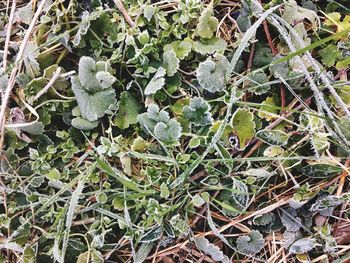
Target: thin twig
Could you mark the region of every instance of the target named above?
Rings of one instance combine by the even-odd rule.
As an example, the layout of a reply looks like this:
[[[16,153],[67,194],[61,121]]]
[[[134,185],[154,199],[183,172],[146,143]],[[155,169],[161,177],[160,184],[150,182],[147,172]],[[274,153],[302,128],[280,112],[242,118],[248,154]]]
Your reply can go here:
[[[132,20],[124,6],[121,0],[113,0],[119,11],[121,12],[125,19],[128,24],[132,27],[136,26],[135,25],[134,21]]]
[[[50,80],[45,86],[43,89],[38,92],[32,100],[31,102],[33,102],[40,98],[43,94],[47,92],[49,88],[53,85],[55,81],[59,78],[61,70],[61,67],[58,67]]]

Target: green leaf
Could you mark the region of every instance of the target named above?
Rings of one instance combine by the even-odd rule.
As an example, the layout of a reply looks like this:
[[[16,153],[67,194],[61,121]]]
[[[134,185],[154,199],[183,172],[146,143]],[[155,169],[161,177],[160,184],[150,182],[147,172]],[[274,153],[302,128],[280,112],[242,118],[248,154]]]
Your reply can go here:
[[[227,45],[226,41],[218,37],[213,37],[210,39],[204,39],[198,40],[193,42],[193,47],[196,52],[201,54],[204,55],[208,54],[212,54],[216,52],[220,53],[221,52],[225,51]]]
[[[71,79],[72,85],[72,89],[76,97],[81,113],[82,117],[86,119],[91,122],[95,121],[104,116],[105,112],[109,109],[110,106],[116,103],[115,96],[115,91],[112,89],[107,89],[93,93],[88,92],[81,84],[77,77],[72,77]]]
[[[212,93],[218,92],[224,90],[226,86],[226,82],[228,78],[227,73],[229,67],[229,63],[225,56],[217,55],[213,61],[210,57],[205,61],[200,63],[198,68],[196,72],[197,76],[198,83],[200,84],[202,88]]]
[[[163,110],[159,110],[159,107],[155,104],[151,104],[148,108],[146,113],[141,113],[143,114],[138,115],[137,119],[141,126],[141,127],[146,133],[153,132],[156,125],[159,122],[167,123],[170,119],[169,113]]]
[[[156,8],[152,5],[148,5],[144,6],[143,12],[144,16],[147,20],[149,22],[150,22],[155,12]]]
[[[34,263],[36,262],[36,258],[34,250],[29,246],[28,246],[24,249],[23,254],[23,261],[21,262],[26,263]]]
[[[341,53],[335,45],[331,44],[328,45],[323,49],[319,51],[319,53],[321,57],[322,62],[327,66],[334,66],[337,61],[341,58]]]
[[[272,62],[273,56],[270,48],[268,47],[264,47],[261,45],[257,45],[257,49],[255,51],[253,61],[253,66],[255,66],[257,68],[263,67],[270,64]]]
[[[98,125],[98,121],[89,121],[86,119],[81,117],[77,117],[73,119],[71,125],[77,129],[84,130],[91,130],[97,127]]]
[[[250,88],[255,94],[260,95],[265,93],[270,90],[270,86],[269,84],[265,84],[269,81],[269,78],[266,73],[262,72],[256,72],[249,76],[249,81],[247,84],[247,88]]]
[[[195,97],[190,100],[190,104],[188,106],[184,106],[183,111],[183,116],[194,124],[198,126],[205,126],[212,123],[213,120],[211,116],[209,104],[203,99],[199,97]]]
[[[40,53],[38,48],[36,44],[33,42],[28,42],[26,46],[25,46],[23,58],[24,64],[26,69],[26,73],[32,77],[37,76],[40,71],[40,67],[38,61],[37,63],[37,59]]]
[[[341,167],[325,163],[314,163],[316,164],[311,164],[303,167],[301,168],[301,172],[308,176],[316,178],[326,178],[334,176],[339,174],[342,172],[342,168]]]
[[[132,123],[133,124],[137,123],[137,117],[141,108],[141,107],[135,98],[131,94],[130,92],[125,91],[121,93],[120,98],[118,104],[118,111],[114,119],[114,123],[117,127],[121,129],[125,129],[129,127]]]
[[[162,89],[165,83],[165,79],[164,78],[166,71],[163,67],[159,67],[157,71],[151,80],[148,84],[145,89],[145,95],[150,95],[155,94],[158,90]]]
[[[264,142],[270,145],[283,146],[287,144],[289,136],[284,132],[280,130],[261,130],[257,132],[256,137],[263,141]]]
[[[311,23],[314,29],[316,29],[318,25],[319,19],[315,11],[298,6],[297,2],[293,0],[291,0],[285,4],[285,9],[283,14],[282,17],[284,19],[289,23],[293,25],[302,21],[306,19]]]
[[[216,30],[218,26],[219,22],[213,15],[213,9],[208,7],[204,9],[199,18],[199,22],[196,29],[199,36],[203,38],[211,38]]]
[[[265,226],[271,223],[275,219],[275,215],[272,213],[265,213],[267,214],[258,215],[253,218],[253,224],[259,226]]]
[[[59,169],[53,168],[55,169],[51,169],[46,176],[47,179],[52,180],[57,180],[61,178],[61,175],[59,171],[57,170]]]
[[[101,192],[97,195],[96,200],[97,202],[101,204],[105,204],[107,202],[108,198],[107,194],[103,192]]]
[[[116,80],[117,79],[108,72],[106,71],[100,71],[96,73],[96,78],[100,86],[104,89],[108,88],[113,85],[113,84]]]
[[[176,73],[179,68],[179,62],[180,62],[175,53],[174,50],[168,50],[163,53],[163,67],[165,68],[167,76],[171,77],[172,76]]]
[[[255,254],[259,252],[264,246],[264,240],[262,234],[261,235],[259,231],[255,230],[252,230],[248,235],[240,236],[238,237],[236,241],[237,249],[241,252],[245,253],[246,254]]]
[[[168,145],[174,144],[178,141],[181,136],[181,132],[182,130],[181,126],[175,119],[171,119],[169,122],[165,123],[161,122],[157,123],[154,129],[154,134],[159,140]]]
[[[255,133],[255,128],[254,115],[250,112],[247,110],[240,108],[238,109],[237,109],[232,118],[232,125],[234,132],[238,138],[239,142],[239,147],[237,147],[241,150],[244,150],[248,142],[254,137]]]
[[[175,53],[178,59],[179,58],[181,60],[188,56],[190,54],[192,47],[192,40],[186,39],[185,40],[179,41],[175,41],[171,43],[164,46],[164,51],[174,50]]]
[[[166,184],[164,182],[161,184],[160,191],[161,189],[160,197],[163,198],[168,198],[170,196],[170,192]]]

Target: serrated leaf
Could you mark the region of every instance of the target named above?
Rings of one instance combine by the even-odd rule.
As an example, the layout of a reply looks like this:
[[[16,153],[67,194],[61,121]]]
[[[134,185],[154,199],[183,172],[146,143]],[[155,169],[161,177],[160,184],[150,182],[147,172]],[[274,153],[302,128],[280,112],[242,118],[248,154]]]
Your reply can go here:
[[[164,68],[163,67],[159,67],[157,71],[151,80],[148,84],[145,89],[145,95],[150,95],[155,94],[158,90],[162,89],[165,83],[165,81],[164,77],[166,72]]]
[[[255,230],[252,230],[248,235],[240,236],[238,237],[236,241],[237,249],[241,252],[245,253],[246,254],[255,254],[257,253],[263,248],[264,244],[264,240],[262,235],[259,231]]]
[[[321,57],[322,62],[327,66],[334,66],[337,60],[338,61],[340,57],[341,59],[341,53],[335,45],[331,44],[330,44],[325,47],[325,48],[320,50],[319,53]]]
[[[210,39],[204,39],[198,40],[193,42],[193,47],[196,52],[201,54],[204,55],[209,54],[213,54],[216,52],[220,53],[221,52],[225,51],[227,45],[226,41],[218,37],[213,37]]]
[[[190,104],[188,106],[184,106],[183,110],[183,114],[184,118],[188,119],[189,121],[195,125],[200,126],[204,126],[212,123],[213,120],[211,116],[210,109],[210,105],[203,99],[199,97],[195,97],[190,100]]]
[[[178,142],[179,138],[181,137],[181,133],[182,129],[180,124],[174,119],[172,119],[168,121],[170,122],[165,123],[161,122],[157,123],[154,128],[154,134],[158,139],[164,143],[169,145]]]
[[[270,145],[283,146],[287,144],[288,142],[288,135],[284,132],[280,130],[261,130],[256,133],[256,137],[263,141],[264,142]]]
[[[29,2],[28,4],[19,8],[18,9],[18,16],[21,21],[22,22],[28,25],[29,25],[32,20],[34,13],[32,9],[32,2]]]
[[[254,87],[255,88],[251,90],[256,94],[259,95],[266,93],[270,89],[270,85],[269,84],[265,84],[269,81],[269,78],[266,73],[262,72],[258,72],[249,76],[249,81],[247,85],[248,88],[250,88]]]
[[[117,127],[121,129],[125,129],[129,127],[132,123],[133,124],[137,123],[137,117],[139,113],[141,107],[140,106],[136,99],[132,96],[130,92],[125,91],[121,93],[120,98],[118,104],[118,111],[114,119],[114,123]]]
[[[93,93],[89,93],[88,91],[84,89],[77,77],[72,77],[71,81],[72,83],[72,89],[74,93],[78,103],[81,113],[82,117],[86,119],[91,122],[95,121],[104,116],[107,109],[112,105],[116,103],[115,96],[115,91],[112,89],[107,89]]]
[[[202,237],[195,240],[195,244],[196,244],[198,248],[206,254],[210,255],[214,261],[219,262],[228,263],[229,261],[228,257],[224,255],[220,248],[209,242],[210,241],[203,237]]]
[[[150,230],[142,236],[141,237],[140,242],[144,243],[147,242],[152,242],[158,240],[161,236],[163,232],[163,227],[161,226],[157,226]]]
[[[179,62],[180,62],[175,53],[174,50],[168,50],[163,53],[163,66],[166,71],[167,76],[171,77],[172,76],[176,73],[179,67]]]
[[[311,177],[318,178],[325,178],[334,176],[339,174],[342,172],[342,168],[341,167],[325,163],[314,163],[316,164],[311,164],[303,167],[301,168],[301,172],[306,175]]]
[[[239,142],[239,147],[237,147],[241,150],[244,150],[249,140],[253,138],[255,134],[255,128],[254,115],[250,112],[247,110],[240,108],[238,109],[237,109],[233,116],[231,121],[234,132],[238,138]]]
[[[267,214],[258,215],[253,218],[253,224],[259,226],[265,226],[271,223],[275,219],[275,215],[272,213],[265,213]]]
[[[309,237],[307,238],[303,238],[298,240],[291,245],[289,249],[289,253],[294,254],[300,254],[308,252],[312,250],[316,245],[316,240],[313,238]]]
[[[218,26],[219,22],[213,15],[213,9],[208,7],[204,9],[199,18],[199,22],[196,29],[199,36],[203,38],[211,38],[216,30]]]
[[[281,219],[283,226],[285,226],[287,230],[287,231],[294,232],[298,231],[301,228],[302,224],[301,218],[297,216],[297,213],[295,209],[289,208],[287,209],[285,209],[282,213]]]
[[[225,90],[226,82],[228,77],[227,75],[227,71],[229,67],[229,63],[225,56],[217,55],[213,61],[210,57],[205,61],[200,63],[198,68],[196,72],[197,76],[198,83],[200,84],[202,88],[212,93],[213,93]]]
[[[162,122],[167,123],[170,119],[169,113],[163,110],[159,110],[159,107],[155,104],[151,104],[148,108],[146,113],[141,113],[143,114],[138,115],[137,119],[140,124],[142,129],[149,134],[149,132],[153,132],[155,127],[158,122]]]

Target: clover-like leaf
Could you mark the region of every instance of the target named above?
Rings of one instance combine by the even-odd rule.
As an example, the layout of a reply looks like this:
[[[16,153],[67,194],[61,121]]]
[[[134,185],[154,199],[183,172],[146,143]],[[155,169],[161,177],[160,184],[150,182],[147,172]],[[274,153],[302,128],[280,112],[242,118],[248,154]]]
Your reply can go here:
[[[233,116],[232,121],[232,126],[234,130],[234,132],[238,138],[239,143],[239,147],[237,147],[241,150],[244,150],[249,140],[253,138],[255,134],[255,122],[253,121],[254,117],[252,113],[245,109],[240,108],[238,109],[237,109]]]
[[[155,94],[158,90],[162,89],[165,83],[165,79],[164,77],[166,72],[164,68],[163,67],[159,67],[157,71],[151,80],[148,84],[145,89],[145,95],[150,95]]]
[[[316,240],[313,238],[309,237],[307,238],[303,238],[296,241],[290,246],[289,251],[292,254],[302,254],[311,251],[316,245]]]
[[[195,97],[190,100],[190,104],[188,106],[184,106],[183,111],[183,116],[194,124],[198,126],[204,126],[212,123],[213,120],[209,111],[210,110],[210,106],[204,99],[197,97]]]
[[[264,240],[262,235],[259,231],[255,230],[252,230],[248,235],[240,236],[238,237],[236,241],[237,249],[241,252],[247,254],[255,254],[257,253],[263,248],[264,244]]]
[[[82,117],[92,122],[104,116],[106,110],[108,110],[111,105],[115,104],[116,100],[115,99],[115,91],[112,89],[107,89],[93,93],[91,93],[84,89],[77,77],[72,77],[71,81],[72,83],[72,89],[74,93],[78,103],[81,113]]]
[[[289,136],[284,132],[280,130],[261,130],[257,132],[256,137],[257,137],[266,143],[270,145],[284,146],[285,145],[289,142],[288,141]]]
[[[174,144],[174,143],[178,142],[179,138],[181,137],[181,133],[182,129],[180,124],[175,120],[177,119],[172,119],[168,121],[170,122],[165,123],[161,122],[157,123],[154,129],[154,135],[162,142],[168,145]]]
[[[226,41],[221,38],[217,37],[213,37],[210,39],[203,39],[195,41],[194,40],[193,46],[194,50],[198,53],[202,54],[203,55],[208,54],[212,54],[216,52],[222,52],[226,49],[227,45]]]
[[[176,73],[179,67],[179,59],[178,59],[174,50],[168,50],[163,53],[163,66],[166,71],[167,76],[171,77],[172,76]]]
[[[114,119],[114,124],[121,129],[125,129],[129,127],[132,123],[133,124],[137,123],[137,117],[140,110],[140,106],[136,99],[129,93],[129,92],[125,91],[121,93],[120,98],[118,104],[118,110],[117,114]]]
[[[171,43],[164,46],[164,51],[173,50],[174,50],[175,53],[178,59],[179,58],[181,60],[188,56],[191,51],[192,47],[192,40],[186,39],[182,41],[175,41]]]
[[[211,38],[214,34],[217,28],[219,23],[218,19],[213,16],[213,9],[209,7],[205,9],[204,9],[200,17],[199,18],[199,22],[197,26],[197,32],[200,37],[205,38]]]
[[[227,75],[227,71],[229,67],[229,63],[225,56],[220,55],[216,55],[215,60],[209,58],[205,61],[200,63],[196,73],[197,73],[197,79],[202,88],[212,93],[223,91],[225,87],[228,76]]]

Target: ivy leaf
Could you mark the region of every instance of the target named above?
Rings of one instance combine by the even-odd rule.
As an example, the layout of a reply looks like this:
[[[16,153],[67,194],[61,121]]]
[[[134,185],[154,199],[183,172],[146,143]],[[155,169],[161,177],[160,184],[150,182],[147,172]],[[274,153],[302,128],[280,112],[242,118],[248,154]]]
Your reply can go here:
[[[256,137],[258,138],[269,145],[282,146],[286,145],[288,142],[288,135],[284,132],[280,130],[261,130],[257,132]]]
[[[321,57],[322,62],[327,66],[334,66],[337,60],[338,61],[340,57],[341,59],[341,53],[335,45],[331,44],[330,43],[327,47],[319,51],[319,53]]]
[[[176,73],[179,67],[179,64],[180,60],[178,59],[174,50],[168,50],[163,53],[163,67],[165,68],[167,76],[171,77],[172,76]]]
[[[200,17],[199,18],[199,22],[196,29],[199,36],[203,38],[211,38],[216,30],[218,26],[219,22],[213,15],[213,9],[211,8],[207,8],[205,9],[204,9]]]
[[[158,90],[162,89],[165,83],[165,79],[164,77],[166,72],[164,68],[163,67],[159,67],[157,71],[151,80],[148,84],[145,89],[145,95],[150,95],[155,94]]]
[[[255,134],[255,128],[254,115],[250,112],[247,110],[240,108],[238,109],[237,109],[232,118],[232,125],[234,132],[238,138],[239,142],[239,150],[244,150],[249,140],[253,138]]]
[[[183,110],[183,116],[194,124],[198,126],[204,126],[212,123],[213,120],[209,111],[210,110],[210,106],[204,99],[197,97],[195,97],[190,100],[190,104],[189,105],[184,107]]]
[[[203,54],[201,55],[212,54],[216,52],[218,52],[219,53],[225,51],[227,45],[226,41],[218,37],[213,37],[210,39],[203,39],[195,41],[194,40],[193,46],[194,50],[198,53]]]
[[[291,245],[289,249],[289,253],[294,254],[302,254],[311,251],[316,245],[316,240],[313,238],[309,237],[307,238],[303,238],[298,240]]]
[[[210,57],[205,61],[200,63],[198,68],[196,72],[197,76],[198,83],[200,84],[202,88],[212,93],[222,91],[225,89],[228,76],[227,75],[227,70],[229,67],[229,63],[225,56],[217,55],[213,61]]]
[[[132,123],[133,124],[137,123],[137,117],[141,107],[137,101],[129,92],[125,91],[121,93],[120,98],[118,104],[118,112],[114,119],[114,123],[117,127],[121,129],[125,129],[129,127]]]
[[[252,230],[248,235],[240,236],[238,237],[236,241],[237,249],[241,252],[247,254],[255,254],[257,253],[263,248],[264,244],[264,240],[262,235],[259,231],[255,230]]]
[[[181,132],[182,130],[181,126],[175,119],[171,119],[169,122],[165,123],[161,122],[157,123],[154,129],[154,134],[159,140],[168,145],[174,144],[178,141],[181,136]]]
[[[73,119],[71,125],[72,123],[72,126],[78,129],[83,130],[91,130],[97,127],[98,126],[98,122],[96,121],[89,121],[86,119],[81,117],[77,117]]]
[[[188,56],[190,54],[192,47],[192,41],[188,39],[186,39],[182,41],[175,41],[171,43],[164,46],[164,51],[174,50],[175,53],[178,59],[179,58],[181,60]]]
[[[104,116],[105,112],[109,109],[110,106],[116,102],[115,97],[115,91],[112,89],[107,89],[93,93],[90,93],[84,89],[77,77],[72,77],[71,81],[72,83],[72,89],[74,93],[78,103],[81,113],[82,117],[92,122]]]

